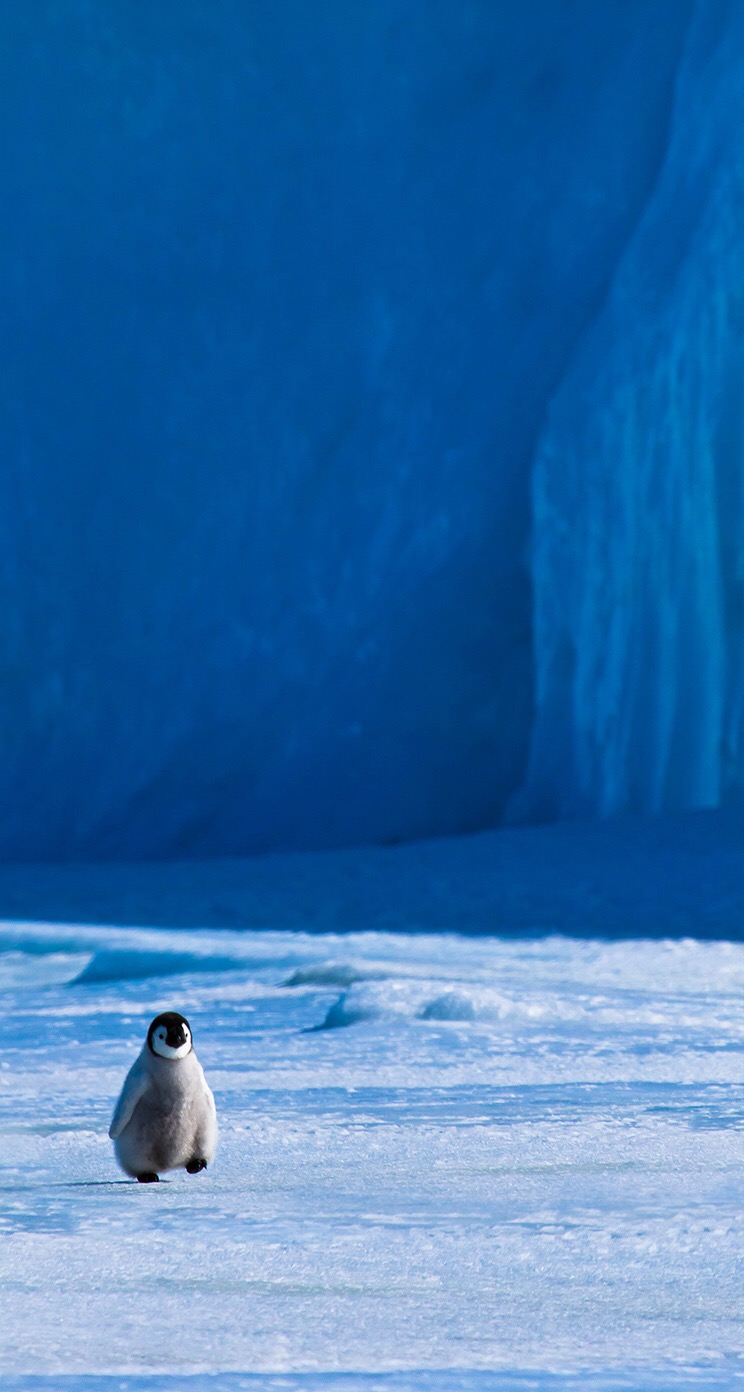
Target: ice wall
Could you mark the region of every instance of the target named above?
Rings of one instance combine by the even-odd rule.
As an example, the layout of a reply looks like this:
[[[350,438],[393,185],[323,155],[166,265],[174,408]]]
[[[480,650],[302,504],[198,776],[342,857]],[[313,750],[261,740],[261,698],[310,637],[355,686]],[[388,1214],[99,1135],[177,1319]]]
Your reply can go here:
[[[711,806],[742,792],[744,774],[744,215],[744,11],[740,4],[699,4],[679,71],[666,155],[655,186],[615,273],[606,304],[580,344],[551,404],[536,453],[533,480],[533,551],[536,717],[527,794],[517,806],[539,816]]]
[[[0,343],[0,854],[6,857],[229,853],[401,839],[495,823],[530,776],[521,808],[567,811],[716,796],[719,730],[736,746],[735,588],[713,577],[737,567],[737,481],[720,466],[737,437],[732,285],[738,272],[735,212],[740,16],[735,4],[706,0],[695,28],[693,0],[507,0],[380,0],[371,6],[336,0],[155,0],[147,5],[44,0],[0,13],[3,337]],[[636,494],[645,487],[658,513],[654,547]],[[530,486],[535,457],[535,512],[530,553]]]

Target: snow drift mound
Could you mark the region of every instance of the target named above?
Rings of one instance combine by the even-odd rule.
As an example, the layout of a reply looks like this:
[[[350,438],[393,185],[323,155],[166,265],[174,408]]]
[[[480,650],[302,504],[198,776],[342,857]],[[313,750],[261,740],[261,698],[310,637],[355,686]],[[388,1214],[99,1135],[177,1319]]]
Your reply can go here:
[[[175,951],[152,951],[132,949],[101,949],[94,954],[72,984],[100,984],[110,982],[145,979],[160,976],[236,970],[246,966],[245,959],[223,955],[211,955],[206,953]]]
[[[355,985],[332,1004],[319,1028],[335,1029],[370,1020],[417,1019],[435,1021],[533,1021],[541,1019],[576,1018],[585,1013],[582,1006],[573,1007],[569,1012],[556,1000],[535,998],[519,1000],[497,989],[454,985],[450,982],[436,982],[405,979]]]

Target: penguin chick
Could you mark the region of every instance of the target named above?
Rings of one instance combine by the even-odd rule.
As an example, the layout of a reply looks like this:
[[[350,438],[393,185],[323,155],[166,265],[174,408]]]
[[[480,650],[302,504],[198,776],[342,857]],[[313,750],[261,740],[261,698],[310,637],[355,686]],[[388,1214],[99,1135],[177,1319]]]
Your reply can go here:
[[[145,1043],[140,1054],[126,1077],[109,1130],[121,1169],[142,1183],[158,1181],[160,1172],[184,1167],[190,1175],[206,1168],[216,1149],[217,1127],[214,1099],[192,1046],[191,1029],[186,1019],[176,1011],[157,1015],[150,1025]]]

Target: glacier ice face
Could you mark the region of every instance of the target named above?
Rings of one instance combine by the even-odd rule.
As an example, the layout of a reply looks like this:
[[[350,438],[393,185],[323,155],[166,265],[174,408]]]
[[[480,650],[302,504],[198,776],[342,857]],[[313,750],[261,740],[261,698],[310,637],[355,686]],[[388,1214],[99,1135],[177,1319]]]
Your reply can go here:
[[[735,326],[739,16],[734,4],[660,0],[487,5],[477,0],[384,0],[372,7],[302,4],[123,7],[46,1],[3,13],[3,97],[16,134],[3,150],[5,335],[1,348],[0,569],[0,855],[11,857],[224,854],[401,839],[483,827],[519,805],[530,813],[709,801],[734,784],[742,673],[736,663],[737,585],[715,581],[722,557],[733,576],[739,551],[738,490],[728,459],[737,440]],[[659,517],[646,564],[637,561],[643,488]],[[668,405],[681,390],[690,395],[689,418]],[[628,616],[611,596],[631,585]],[[528,547],[533,460],[534,548]]]
[[[536,714],[529,779],[522,807],[541,816],[715,806],[741,790],[744,779],[744,493],[741,480],[744,463],[744,257],[743,253],[744,171],[740,135],[744,122],[741,56],[744,51],[744,13],[737,5],[700,5],[680,68],[666,156],[655,189],[619,264],[605,307],[587,333],[553,400],[536,454],[533,479]]]

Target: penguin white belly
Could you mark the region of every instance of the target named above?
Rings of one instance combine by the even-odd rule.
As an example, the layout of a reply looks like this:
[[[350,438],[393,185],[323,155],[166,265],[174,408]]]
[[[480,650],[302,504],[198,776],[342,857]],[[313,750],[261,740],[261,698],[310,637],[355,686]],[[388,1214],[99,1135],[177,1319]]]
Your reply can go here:
[[[214,1154],[216,1139],[216,1122],[213,1104],[205,1086],[196,1097],[184,1095],[179,1089],[176,1095],[168,1096],[154,1086],[138,1103],[128,1124],[114,1142],[117,1158],[123,1170],[134,1177],[144,1172],[158,1173],[185,1167],[192,1160],[210,1161]]]

